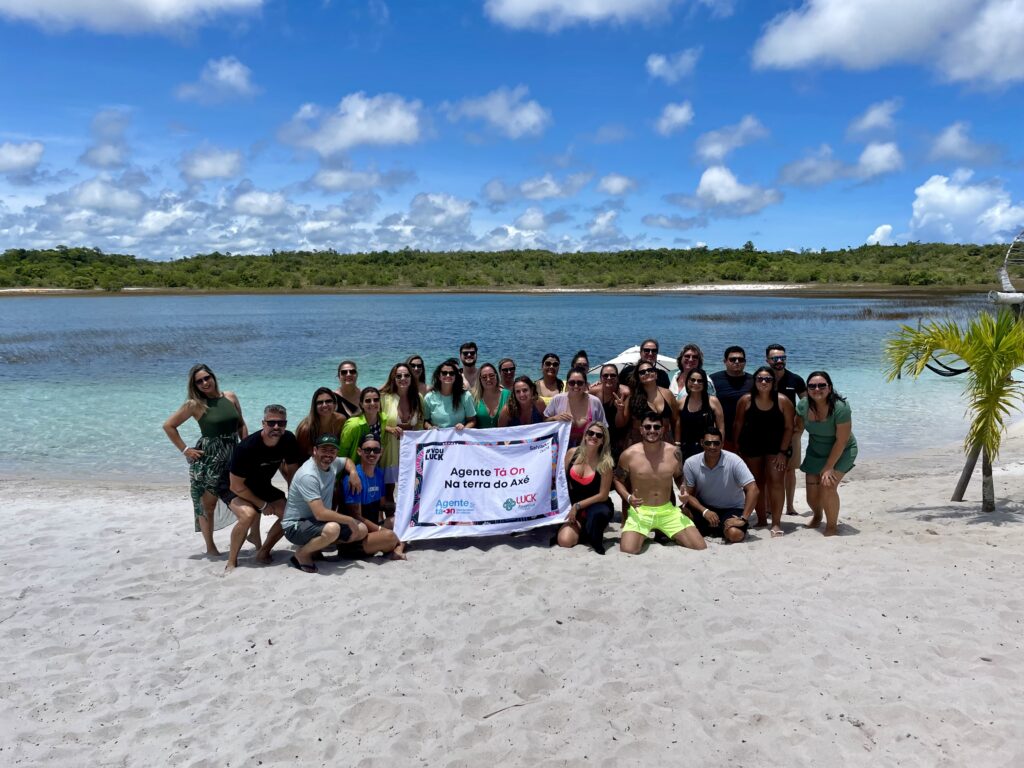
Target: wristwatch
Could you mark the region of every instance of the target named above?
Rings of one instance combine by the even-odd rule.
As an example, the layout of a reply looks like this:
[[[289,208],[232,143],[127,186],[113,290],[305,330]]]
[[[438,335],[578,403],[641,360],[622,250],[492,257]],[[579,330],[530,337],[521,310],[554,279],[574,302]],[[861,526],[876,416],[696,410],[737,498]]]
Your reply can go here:
[[[780,452],[783,455],[788,459],[792,457],[793,453],[793,450],[791,446],[785,450]]]

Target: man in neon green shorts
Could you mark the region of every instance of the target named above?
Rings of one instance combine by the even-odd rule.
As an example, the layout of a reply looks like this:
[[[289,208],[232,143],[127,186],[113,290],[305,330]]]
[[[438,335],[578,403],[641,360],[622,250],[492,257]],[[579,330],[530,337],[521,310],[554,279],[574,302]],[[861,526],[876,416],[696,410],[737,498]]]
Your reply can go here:
[[[651,531],[657,529],[680,545],[692,549],[701,550],[706,548],[705,541],[692,521],[680,511],[688,502],[686,491],[681,482],[683,475],[683,461],[679,447],[663,440],[663,422],[657,414],[649,412],[641,418],[642,441],[625,450],[621,455],[615,473],[614,482],[616,490],[627,502],[628,518],[623,526],[620,544],[621,552],[638,555]],[[672,503],[673,480],[678,485],[679,505]]]

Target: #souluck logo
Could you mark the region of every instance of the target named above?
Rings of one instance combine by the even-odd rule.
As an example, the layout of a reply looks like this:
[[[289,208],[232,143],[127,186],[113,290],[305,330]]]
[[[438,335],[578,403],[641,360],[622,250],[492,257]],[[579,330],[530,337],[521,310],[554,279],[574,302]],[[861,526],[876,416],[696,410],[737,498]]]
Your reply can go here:
[[[444,449],[439,447],[432,447],[425,450],[423,454],[424,460],[434,460],[441,461],[444,457]]]

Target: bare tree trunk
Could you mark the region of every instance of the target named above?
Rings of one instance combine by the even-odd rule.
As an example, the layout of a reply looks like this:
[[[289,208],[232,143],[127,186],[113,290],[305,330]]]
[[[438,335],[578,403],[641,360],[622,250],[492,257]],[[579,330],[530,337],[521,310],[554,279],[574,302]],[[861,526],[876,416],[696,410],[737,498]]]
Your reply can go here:
[[[980,447],[976,447],[969,453],[963,470],[955,488],[951,501],[959,502],[963,501],[963,498],[970,479],[974,471],[981,451]]]
[[[983,495],[982,512],[995,512],[994,491],[994,486],[992,474],[992,467],[989,452],[985,450],[982,457],[983,491]]]

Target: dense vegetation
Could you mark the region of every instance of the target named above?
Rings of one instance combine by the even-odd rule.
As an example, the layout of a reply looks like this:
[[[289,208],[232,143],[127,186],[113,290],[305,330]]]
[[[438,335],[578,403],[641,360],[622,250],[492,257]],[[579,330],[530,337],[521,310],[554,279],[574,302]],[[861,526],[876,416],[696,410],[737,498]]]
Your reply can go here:
[[[343,254],[332,251],[302,252],[276,252],[266,255],[205,254],[176,261],[152,261],[127,255],[101,253],[98,249],[58,247],[45,250],[9,249],[0,258],[0,288],[26,287],[119,290],[129,287],[226,291],[392,289],[497,289],[521,287],[565,287],[614,288],[721,282],[759,282],[872,284],[902,286],[953,286],[994,284],[996,268],[1002,261],[1006,246],[909,243],[901,246],[868,246],[834,251],[760,252],[749,242],[741,249],[665,249],[603,253],[554,253],[546,251],[472,252],[428,252],[414,251]]]

